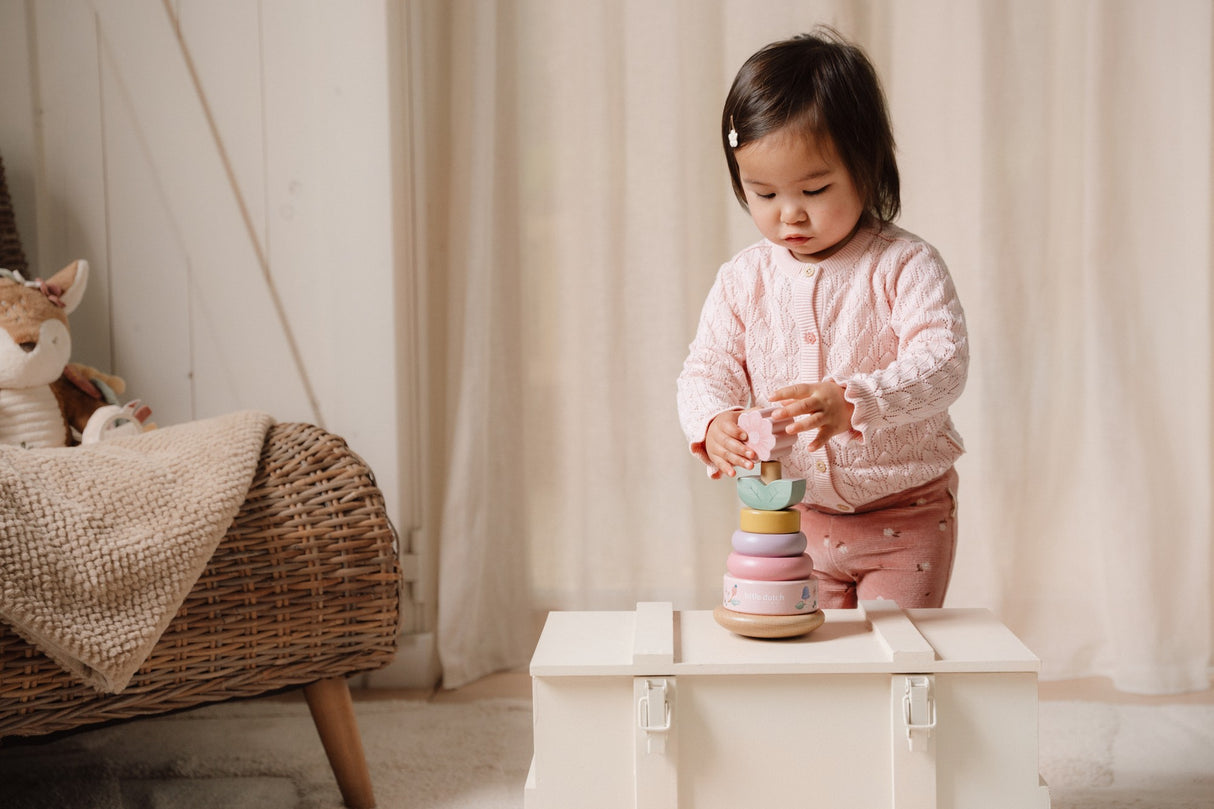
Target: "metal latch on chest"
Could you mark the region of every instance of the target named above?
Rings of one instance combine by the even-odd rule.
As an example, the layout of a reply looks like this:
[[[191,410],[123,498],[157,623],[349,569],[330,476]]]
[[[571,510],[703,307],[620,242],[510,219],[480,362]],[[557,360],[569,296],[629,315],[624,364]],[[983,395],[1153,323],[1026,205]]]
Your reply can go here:
[[[936,718],[935,705],[932,693],[932,679],[927,676],[910,676],[906,678],[904,694],[902,700],[904,721],[908,746],[911,751],[925,749],[927,738],[936,726]]]

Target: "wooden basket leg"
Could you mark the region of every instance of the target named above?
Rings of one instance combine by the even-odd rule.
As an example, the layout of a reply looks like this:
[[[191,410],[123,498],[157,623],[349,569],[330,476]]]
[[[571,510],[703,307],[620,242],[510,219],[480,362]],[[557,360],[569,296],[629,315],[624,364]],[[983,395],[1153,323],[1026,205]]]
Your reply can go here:
[[[304,692],[311,714],[337,782],[345,805],[351,809],[374,809],[375,803],[369,771],[355,717],[352,700],[346,680],[339,677],[320,680],[305,687]]]

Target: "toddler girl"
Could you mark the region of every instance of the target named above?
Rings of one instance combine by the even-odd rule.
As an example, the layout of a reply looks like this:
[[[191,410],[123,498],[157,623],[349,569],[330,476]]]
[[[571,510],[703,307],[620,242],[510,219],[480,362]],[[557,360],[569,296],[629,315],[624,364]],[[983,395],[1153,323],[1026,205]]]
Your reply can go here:
[[[783,460],[784,476],[808,480],[801,521],[818,579],[821,607],[854,607],[858,599],[888,598],[905,607],[941,607],[951,572],[956,535],[956,460],[964,450],[947,412],[964,387],[969,360],[964,314],[945,264],[932,246],[891,223],[900,211],[899,180],[887,107],[875,70],[863,52],[824,28],[817,33],[771,44],[749,58],[734,80],[722,114],[722,136],[734,192],[764,238],[722,265],[704,306],[698,330],[678,381],[679,414],[693,454],[706,464],[710,477],[735,476],[735,467],[752,470],[757,459],[737,421],[742,408],[780,405],[773,418],[796,417],[788,433],[803,433]]]

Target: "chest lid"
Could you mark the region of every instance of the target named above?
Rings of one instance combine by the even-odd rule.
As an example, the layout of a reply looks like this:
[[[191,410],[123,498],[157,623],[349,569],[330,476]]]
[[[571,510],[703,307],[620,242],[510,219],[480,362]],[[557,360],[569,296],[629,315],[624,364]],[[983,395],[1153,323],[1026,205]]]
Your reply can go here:
[[[825,610],[826,622],[806,637],[764,641],[735,635],[716,624],[710,611],[674,611],[668,602],[640,602],[635,612],[550,612],[530,665],[531,676],[796,674],[823,673],[1039,672],[1040,660],[987,609],[903,609],[889,601],[865,601],[855,610]]]

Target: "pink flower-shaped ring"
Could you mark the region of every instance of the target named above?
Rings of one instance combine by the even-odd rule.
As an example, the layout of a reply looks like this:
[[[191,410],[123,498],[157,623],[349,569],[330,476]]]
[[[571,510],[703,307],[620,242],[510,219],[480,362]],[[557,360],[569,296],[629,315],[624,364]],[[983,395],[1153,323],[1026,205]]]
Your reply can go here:
[[[782,454],[796,442],[798,436],[788,434],[785,429],[795,420],[790,417],[777,420],[772,420],[771,415],[777,408],[773,406],[756,410],[745,411],[738,417],[738,424],[747,435],[746,445],[755,452],[760,461],[769,461]]]

